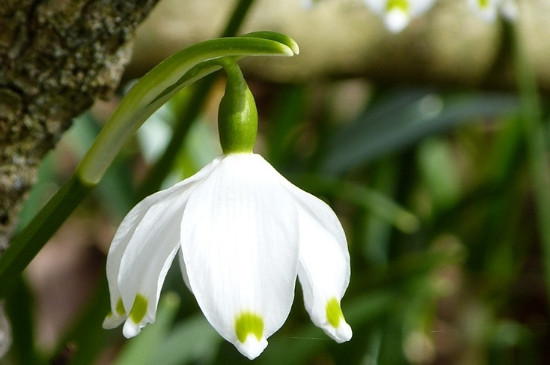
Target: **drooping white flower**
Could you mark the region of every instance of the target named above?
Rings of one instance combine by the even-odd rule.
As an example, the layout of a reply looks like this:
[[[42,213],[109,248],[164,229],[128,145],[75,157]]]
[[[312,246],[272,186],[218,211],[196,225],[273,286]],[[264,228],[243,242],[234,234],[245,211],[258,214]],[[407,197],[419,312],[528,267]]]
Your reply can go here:
[[[377,14],[383,17],[387,29],[394,33],[401,32],[410,22],[414,18],[419,16],[428,10],[434,4],[436,0],[364,0],[367,5]]]
[[[468,4],[477,15],[483,20],[489,22],[494,22],[499,14],[505,18],[511,21],[517,19],[518,10],[516,0],[468,0]]]
[[[162,285],[174,257],[178,255],[184,280],[210,323],[224,338],[234,344],[241,353],[251,359],[257,357],[267,345],[267,338],[280,328],[288,316],[294,295],[296,276],[303,288],[305,306],[313,322],[338,342],[348,341],[353,334],[342,313],[339,303],[349,283],[350,265],[345,234],[335,214],[327,204],[290,183],[259,155],[251,153],[231,153],[215,159],[196,174],[170,188],[149,196],[130,211],[121,224],[113,240],[107,259],[107,275],[111,297],[111,311],[104,321],[104,327],[113,328],[124,322],[123,333],[126,337],[136,336],[147,323],[153,322]]]

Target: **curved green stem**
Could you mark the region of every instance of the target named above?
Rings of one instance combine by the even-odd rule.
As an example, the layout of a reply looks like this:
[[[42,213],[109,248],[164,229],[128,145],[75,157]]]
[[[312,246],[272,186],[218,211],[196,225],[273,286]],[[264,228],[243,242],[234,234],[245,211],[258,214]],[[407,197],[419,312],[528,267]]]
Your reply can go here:
[[[152,194],[160,189],[162,183],[171,170],[178,152],[188,133],[191,128],[193,121],[197,118],[215,79],[214,75],[208,75],[198,83],[188,101],[184,103],[184,108],[177,107],[173,114],[178,115],[178,120],[172,132],[171,138],[162,155],[155,163],[150,170],[144,180],[139,186],[136,193],[136,203],[147,196]]]
[[[4,296],[13,284],[20,273],[36,255],[39,251],[86,195],[90,191],[91,187],[85,185],[74,175],[47,203],[26,227],[18,234],[13,239],[10,245],[0,259],[0,297]]]
[[[92,186],[97,184],[116,155],[123,145],[137,130],[145,120],[179,90],[201,77],[220,68],[209,62],[203,67],[198,66],[203,62],[224,57],[237,57],[266,55],[277,56],[291,56],[295,53],[289,45],[260,36],[248,36],[246,37],[223,38],[206,41],[187,48],[173,55],[162,62],[148,73],[132,88],[122,101],[103,129],[77,169],[77,174],[84,183]]]
[[[0,259],[0,298],[4,295],[17,277],[87,194],[100,180],[122,147],[149,116],[179,90],[207,74],[221,67],[218,60],[225,57],[239,57],[258,55],[279,55],[290,56],[294,54],[292,42],[283,43],[269,39],[274,35],[267,33],[262,35],[211,40],[192,46],[173,55],[154,68],[138,82],[121,102],[69,180],[48,202],[25,228],[13,238],[12,242]]]
[[[231,16],[226,25],[222,33],[221,32],[221,37],[230,37],[236,35],[244,20],[249,10],[254,2],[254,0],[239,0],[236,6],[233,11]]]
[[[164,152],[158,160],[154,164],[144,180],[139,187],[136,194],[138,201],[159,190],[162,183],[170,171],[173,165],[177,155],[193,122],[199,114],[216,79],[214,75],[206,77],[199,82],[189,101],[185,103],[185,108],[173,130],[171,138]],[[230,37],[235,35],[243,22],[249,10],[254,2],[254,0],[239,0],[233,11],[231,16],[221,34],[222,37]],[[176,111],[176,115],[181,114]]]

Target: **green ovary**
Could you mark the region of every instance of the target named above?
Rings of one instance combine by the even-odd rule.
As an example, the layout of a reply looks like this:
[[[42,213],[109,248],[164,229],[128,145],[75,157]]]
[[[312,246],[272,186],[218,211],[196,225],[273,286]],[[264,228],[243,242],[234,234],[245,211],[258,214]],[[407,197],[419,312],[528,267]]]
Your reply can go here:
[[[481,8],[485,8],[488,7],[489,3],[489,0],[477,0],[479,1],[479,5]]]
[[[136,324],[140,323],[145,316],[146,312],[147,312],[148,302],[146,298],[141,294],[137,294],[130,312],[130,317],[132,321]],[[118,304],[117,306],[117,313],[118,311]]]
[[[238,340],[242,343],[244,343],[249,334],[253,334],[259,341],[263,337],[264,325],[263,319],[258,315],[254,313],[248,312],[242,312],[237,318],[235,322],[235,329]]]
[[[407,13],[409,10],[409,4],[408,0],[389,0],[386,5],[386,10],[389,11],[394,9],[398,9],[403,11]]]
[[[335,328],[338,328],[341,320],[342,319],[344,318],[340,305],[338,301],[335,297],[334,297],[327,301],[326,308],[326,317],[331,326]]]

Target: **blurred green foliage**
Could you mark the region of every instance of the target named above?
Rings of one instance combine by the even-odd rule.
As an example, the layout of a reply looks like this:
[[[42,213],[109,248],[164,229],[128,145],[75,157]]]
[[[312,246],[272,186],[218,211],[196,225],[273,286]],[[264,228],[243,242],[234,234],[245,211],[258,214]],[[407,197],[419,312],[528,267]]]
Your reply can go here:
[[[355,333],[351,341],[338,346],[311,324],[303,307],[299,286],[292,312],[284,327],[269,339],[269,347],[255,362],[259,364],[381,364],[542,364],[550,362],[550,320],[544,254],[546,248],[540,225],[550,225],[536,208],[539,197],[534,174],[549,174],[548,165],[532,163],[534,152],[548,153],[548,105],[532,100],[540,96],[523,89],[520,94],[475,90],[447,90],[414,85],[392,86],[374,85],[364,80],[342,80],[300,84],[278,85],[255,82],[250,87],[257,96],[260,119],[260,140],[257,150],[295,184],[329,201],[344,224],[352,260],[352,279],[343,301],[343,310]],[[94,364],[99,360],[115,364],[241,364],[250,363],[208,325],[182,281],[176,263],[168,276],[156,323],[148,326],[137,338],[123,342],[119,331],[105,331],[100,326],[107,309],[107,290],[103,277],[98,279],[96,293],[54,349],[36,349],[32,293],[24,282],[18,283],[6,298],[6,310],[12,323],[14,345],[5,360],[5,364]],[[92,196],[77,213],[93,219],[109,219],[114,226],[150,187],[165,185],[191,175],[220,152],[212,109],[196,109],[197,88],[185,89],[151,118],[146,131],[125,148]],[[39,180],[21,216],[24,224],[65,177],[60,161],[68,150],[78,159],[99,132],[100,118],[88,113],[80,117],[64,139],[65,150],[53,152],[42,166]],[[535,118],[536,134],[542,141],[538,150],[531,147],[533,134],[524,133],[525,118]],[[217,101],[208,90],[222,87],[211,80],[207,89],[200,92]],[[173,155],[168,162],[160,156],[167,145]],[[154,171],[154,178],[136,179],[144,171]],[[534,116],[524,112],[525,105],[539,110]],[[178,141],[169,142],[175,130]],[[153,148],[162,152],[149,154]]]
[[[300,289],[292,313],[284,327],[270,339],[270,346],[256,362],[263,364],[470,364],[537,363],[548,355],[543,343],[548,340],[549,324],[533,207],[533,193],[526,164],[525,141],[519,129],[518,100],[515,96],[476,91],[451,92],[404,87],[381,89],[370,88],[365,105],[351,120],[341,121],[330,107],[330,89],[356,80],[329,83],[313,90],[307,85],[274,85],[252,84],[252,88],[269,94],[269,102],[259,106],[262,127],[260,149],[273,164],[296,184],[330,201],[345,225],[352,259],[352,280],[342,306],[355,333],[351,342],[338,346],[311,324],[302,307]],[[157,322],[145,329],[143,334],[123,344],[117,331],[104,331],[100,326],[107,302],[106,288],[98,290],[101,300],[81,318],[87,319],[62,338],[56,358],[67,343],[79,343],[68,363],[91,364],[105,348],[123,346],[115,364],[181,364],[248,363],[232,347],[220,339],[201,315],[175,269],[165,285],[172,293],[162,303]],[[86,215],[109,215],[115,225],[136,200],[131,191],[139,189],[130,168],[153,141],[140,137],[116,162],[93,196],[94,204],[88,204]],[[192,174],[219,151],[214,120],[207,113],[195,121],[180,148],[167,180],[171,182]],[[155,136],[154,128],[173,129],[187,99],[185,91],[155,115],[146,135]],[[66,139],[76,157],[82,153],[81,147],[97,133],[96,121],[88,114],[79,119]],[[42,199],[44,189],[59,180],[59,169],[51,158],[43,165],[42,178],[31,199]],[[30,293],[9,298],[11,323],[31,337],[30,324],[20,325],[14,314],[27,309]],[[10,355],[15,364],[29,352],[15,345]],[[184,307],[178,311],[176,295],[183,298]],[[77,353],[91,347],[93,351],[84,358]],[[87,346],[86,336],[98,336]]]

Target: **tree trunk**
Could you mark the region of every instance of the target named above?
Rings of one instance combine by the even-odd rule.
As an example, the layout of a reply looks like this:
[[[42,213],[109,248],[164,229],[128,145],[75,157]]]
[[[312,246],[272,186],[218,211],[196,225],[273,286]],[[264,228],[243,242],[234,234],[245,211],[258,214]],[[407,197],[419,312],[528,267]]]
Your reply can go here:
[[[107,97],[117,87],[124,68],[130,58],[130,43],[136,28],[144,19],[158,0],[1,0],[0,5],[0,252],[7,247],[17,211],[27,191],[33,186],[37,172],[37,168],[45,154],[54,147],[64,131],[70,127],[72,118],[89,108],[95,99]]]

